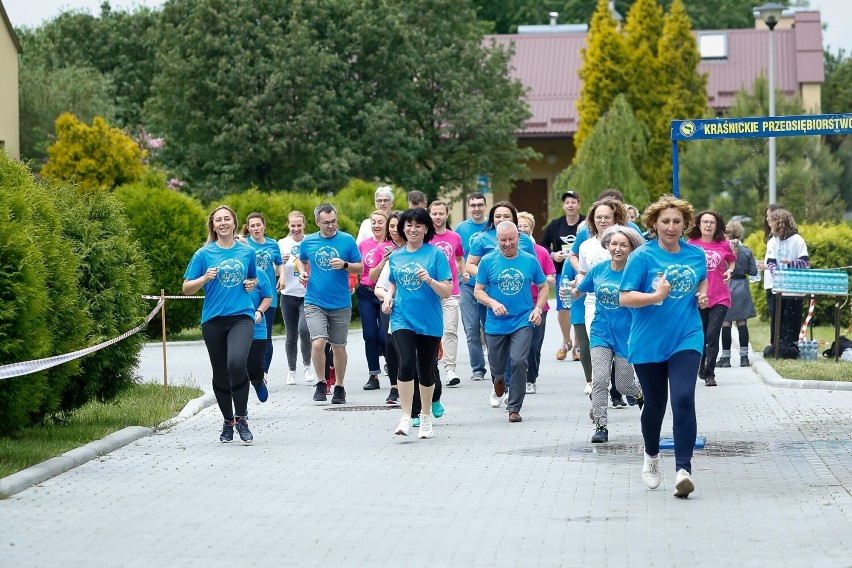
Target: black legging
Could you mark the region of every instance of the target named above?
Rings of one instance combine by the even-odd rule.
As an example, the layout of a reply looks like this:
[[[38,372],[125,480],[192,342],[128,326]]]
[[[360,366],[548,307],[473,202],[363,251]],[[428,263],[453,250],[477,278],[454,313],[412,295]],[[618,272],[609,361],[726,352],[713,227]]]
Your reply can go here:
[[[399,369],[398,380],[403,382],[412,381],[417,377],[420,385],[427,387],[435,385],[435,377],[432,370],[437,358],[440,337],[417,334],[413,330],[401,329],[393,332],[392,336],[399,356]]]
[[[264,374],[264,359],[267,346],[266,340],[260,339],[254,339],[251,345],[247,361],[247,371],[250,382],[254,387],[258,387],[263,382]]]
[[[699,310],[704,332],[704,349],[700,363],[699,374],[703,371],[703,378],[715,378],[715,367],[719,349],[719,343],[720,333],[728,307],[722,304],[718,304],[711,307]]]
[[[202,324],[202,334],[208,351],[213,373],[212,384],[217,403],[225,420],[233,420],[235,416],[246,417],[249,386],[247,363],[255,324],[251,317],[244,315],[215,317]]]
[[[737,321],[737,327],[739,340],[741,351],[745,348],[747,353],[747,351],[750,339],[749,332],[746,321]],[[732,344],[732,334],[731,325],[723,325],[721,333],[721,343],[723,351],[730,351]]]

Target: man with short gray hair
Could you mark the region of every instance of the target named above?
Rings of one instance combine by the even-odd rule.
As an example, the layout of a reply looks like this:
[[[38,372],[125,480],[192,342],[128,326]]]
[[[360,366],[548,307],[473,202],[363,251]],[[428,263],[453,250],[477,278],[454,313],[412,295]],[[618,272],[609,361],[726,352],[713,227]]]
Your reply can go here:
[[[375,208],[389,215],[393,207],[395,199],[392,187],[385,185],[377,188],[375,192]],[[356,239],[356,245],[372,237],[371,222],[369,215],[361,224]]]
[[[507,406],[510,423],[522,422],[520,411],[523,402],[527,383],[528,358],[532,336],[532,327],[541,324],[543,308],[548,299],[549,286],[537,258],[529,253],[519,250],[519,230],[512,221],[503,221],[497,225],[498,250],[486,254],[479,263],[474,294],[476,300],[490,310],[485,323],[485,334],[490,370],[493,377],[495,395],[500,398],[505,391],[507,359],[512,363],[512,375]],[[538,288],[538,299],[533,303],[531,287],[534,283]]]
[[[358,274],[364,269],[360,253],[352,236],[339,231],[337,212],[333,205],[325,203],[316,207],[314,213],[319,231],[304,238],[299,253],[299,259],[306,268],[300,274],[300,282],[307,287],[304,305],[304,313],[311,340],[311,355],[317,377],[325,377],[324,367],[326,343],[331,343],[336,380],[331,404],[342,404],[346,402],[346,394],[343,384],[347,362],[346,343],[351,315],[351,294],[349,288],[349,273]],[[319,403],[327,400],[325,381],[321,379],[317,384],[313,399]]]

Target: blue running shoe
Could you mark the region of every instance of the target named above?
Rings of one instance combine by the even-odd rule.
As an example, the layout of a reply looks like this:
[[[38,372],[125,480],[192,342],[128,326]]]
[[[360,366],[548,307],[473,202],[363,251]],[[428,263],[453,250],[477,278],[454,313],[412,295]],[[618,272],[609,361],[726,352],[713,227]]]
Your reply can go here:
[[[420,420],[419,417],[416,417],[412,419],[412,427],[419,428],[420,424]]]
[[[226,443],[233,441],[234,427],[234,420],[224,420],[223,427],[222,431],[220,435],[220,442]]]
[[[432,415],[436,418],[440,418],[444,414],[445,410],[441,402],[439,401],[433,401],[431,407],[432,411]]]
[[[258,398],[261,403],[266,402],[268,398],[268,389],[264,381],[259,383],[261,384],[255,386],[256,394]]]
[[[248,427],[247,421],[245,417],[237,418],[236,417],[234,425],[239,434],[242,441],[247,444],[251,443],[253,440],[253,436]]]
[[[625,397],[628,405],[631,406],[635,406],[636,404],[636,400],[634,397],[627,395]]]

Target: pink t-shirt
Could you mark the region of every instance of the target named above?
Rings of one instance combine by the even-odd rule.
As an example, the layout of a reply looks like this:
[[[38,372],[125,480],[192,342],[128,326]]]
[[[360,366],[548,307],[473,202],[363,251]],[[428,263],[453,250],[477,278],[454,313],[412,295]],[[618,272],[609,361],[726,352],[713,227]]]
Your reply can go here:
[[[389,246],[396,250],[396,246],[390,240],[381,242],[376,242],[374,238],[368,238],[357,245],[361,254],[364,268],[359,280],[360,284],[366,286],[375,286],[375,282],[370,280],[369,275],[370,270],[379,264],[383,258],[385,247]]]
[[[536,244],[534,244],[536,255],[543,272],[547,276],[556,275],[556,269],[553,261],[547,248]],[[536,303],[538,296],[538,285],[532,285],[531,287],[533,302]],[[542,311],[545,312],[549,310],[549,304],[546,302]]]
[[[435,234],[430,243],[438,247],[444,254],[449,264],[452,275],[452,295],[459,295],[459,284],[457,258],[464,256],[461,239],[459,235],[453,231],[448,230],[441,234]]]
[[[730,290],[724,280],[728,262],[736,262],[736,257],[731,248],[729,241],[725,240],[721,241],[706,242],[700,239],[690,239],[687,243],[704,249],[707,270],[708,290],[708,308],[721,304],[730,308],[731,304]]]

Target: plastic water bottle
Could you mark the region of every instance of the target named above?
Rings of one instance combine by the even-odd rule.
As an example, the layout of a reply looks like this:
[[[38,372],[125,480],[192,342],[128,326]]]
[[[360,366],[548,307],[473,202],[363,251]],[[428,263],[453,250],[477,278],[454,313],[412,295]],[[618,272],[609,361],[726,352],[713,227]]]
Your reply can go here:
[[[757,283],[761,281],[761,273],[759,270],[756,275],[752,276],[749,277],[749,282],[752,283]]]
[[[571,291],[571,280],[566,276],[561,277],[560,282],[559,291],[562,302],[563,307],[567,308],[571,306],[572,302]]]
[[[658,272],[652,283],[652,290],[656,291],[660,283],[666,276],[665,272]],[[663,301],[656,302],[652,305],[662,305]]]
[[[799,352],[799,360],[807,360],[807,350],[806,341],[800,340],[796,342]]]

